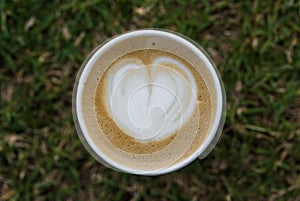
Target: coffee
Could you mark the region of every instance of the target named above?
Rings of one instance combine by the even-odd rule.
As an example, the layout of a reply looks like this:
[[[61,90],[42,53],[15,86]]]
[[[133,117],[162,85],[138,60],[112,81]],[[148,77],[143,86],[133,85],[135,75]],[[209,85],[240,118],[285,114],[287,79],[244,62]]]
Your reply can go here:
[[[148,162],[153,164],[153,160],[163,163],[161,154],[166,154],[175,161],[180,158],[190,149],[198,147],[207,132],[208,126],[211,120],[211,106],[209,93],[204,81],[188,62],[173,54],[164,51],[153,49],[145,49],[129,53],[119,58],[105,71],[98,84],[95,96],[95,106],[97,119],[103,133],[108,140],[117,150],[121,150],[127,153],[132,164],[139,155],[137,154],[143,154],[143,163],[147,163],[146,154],[152,159]],[[183,148],[173,147],[172,142],[175,138],[183,138],[189,146]],[[153,154],[167,147],[172,151],[166,151],[159,154]],[[191,142],[197,142],[192,146]]]
[[[85,125],[80,127],[81,137],[90,152],[99,160],[119,170],[140,174],[160,174],[159,172],[167,171],[177,164],[183,165],[195,157],[196,152],[203,152],[202,147],[212,129],[217,113],[217,92],[213,77],[207,67],[207,59],[199,57],[193,48],[168,33],[166,37],[162,32],[149,30],[128,38],[119,37],[119,42],[113,39],[98,49],[92,54],[84,65],[90,67],[85,69],[80,73],[85,75],[79,81],[81,98],[76,100],[79,105],[78,110],[81,115],[78,121]]]

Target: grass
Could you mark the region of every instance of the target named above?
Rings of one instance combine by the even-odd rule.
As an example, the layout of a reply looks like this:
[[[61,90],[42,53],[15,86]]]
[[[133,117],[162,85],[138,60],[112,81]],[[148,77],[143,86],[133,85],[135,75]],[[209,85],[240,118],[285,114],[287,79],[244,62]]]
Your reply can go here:
[[[228,201],[243,200],[300,200],[300,20],[300,3],[296,1],[214,1],[155,0],[111,1],[62,1],[54,0],[50,2],[22,0],[8,1],[0,0],[0,95],[0,200],[130,200],[134,201],[151,200],[224,200]],[[131,29],[154,27],[173,30],[189,36],[203,46],[214,60],[224,80],[228,101],[226,122],[222,137],[213,152],[205,160],[192,162],[189,166],[171,174],[155,177],[135,176],[116,172],[97,163],[87,152],[82,145],[74,129],[71,110],[72,89],[76,74],[85,57],[96,46],[110,37]]]

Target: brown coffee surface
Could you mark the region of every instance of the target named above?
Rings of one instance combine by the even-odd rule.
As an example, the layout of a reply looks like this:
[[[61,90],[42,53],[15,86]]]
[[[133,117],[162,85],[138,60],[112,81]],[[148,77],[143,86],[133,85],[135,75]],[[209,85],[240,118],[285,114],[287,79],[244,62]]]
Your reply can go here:
[[[116,148],[130,154],[136,155],[137,154],[146,154],[150,155],[172,144],[173,140],[179,136],[177,135],[183,135],[182,139],[193,138],[191,145],[179,159],[180,160],[192,154],[202,143],[209,129],[212,117],[212,105],[209,90],[199,72],[188,62],[180,56],[173,54],[169,52],[155,49],[145,49],[127,53],[118,59],[132,59],[137,58],[143,61],[145,68],[150,65],[155,58],[165,56],[173,58],[179,61],[185,65],[193,75],[198,89],[197,98],[197,106],[193,114],[190,118],[180,129],[170,136],[164,139],[155,141],[143,142],[135,139],[120,129],[108,113],[107,104],[104,102],[107,95],[106,86],[108,83],[107,79],[108,74],[119,69],[112,69],[113,62],[99,79],[96,90],[94,102],[96,113],[97,121],[100,128],[99,132],[102,132],[107,140]],[[169,66],[180,73],[181,70],[175,66]],[[176,154],[176,146],[172,149]],[[91,135],[97,135],[97,132]],[[135,156],[130,159],[134,160]]]

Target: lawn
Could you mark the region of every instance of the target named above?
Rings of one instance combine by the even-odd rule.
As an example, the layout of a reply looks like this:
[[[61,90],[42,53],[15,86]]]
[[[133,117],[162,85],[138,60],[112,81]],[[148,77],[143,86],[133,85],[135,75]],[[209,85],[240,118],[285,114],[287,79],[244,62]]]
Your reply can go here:
[[[155,200],[187,201],[194,200],[208,201],[223,200],[229,201],[244,200],[281,200],[296,201],[300,199],[300,2],[292,0],[250,1],[204,0],[200,1],[140,0],[126,1],[122,0],[62,1],[0,0],[0,158],[0,201],[84,200],[142,201]],[[75,77],[84,59],[92,49],[114,35],[127,31],[150,27],[162,28],[176,31],[188,36],[205,48],[215,62],[222,76],[226,90],[228,104],[226,120],[222,137],[214,150],[206,159],[195,161],[188,166],[176,172],[156,177],[148,177],[125,174],[109,169],[95,161],[83,147],[74,128],[71,108],[72,102],[72,91]]]

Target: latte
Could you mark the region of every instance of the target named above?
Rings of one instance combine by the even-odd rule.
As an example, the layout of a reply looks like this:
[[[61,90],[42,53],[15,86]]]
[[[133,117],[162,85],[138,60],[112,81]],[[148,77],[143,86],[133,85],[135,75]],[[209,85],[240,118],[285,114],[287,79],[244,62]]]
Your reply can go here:
[[[118,170],[139,174],[159,174],[170,171],[180,164],[182,167],[206,149],[208,145],[202,145],[213,135],[209,133],[216,132],[214,125],[216,120],[220,122],[220,117],[217,94],[218,90],[207,64],[208,60],[205,56],[201,57],[193,48],[193,44],[188,43],[176,35],[159,31],[148,30],[143,33],[124,38],[126,34],[112,40],[102,46],[93,53],[84,64],[84,68],[78,81],[78,88],[76,96],[76,112],[81,114],[76,116],[79,126],[80,137],[90,152],[99,160]],[[79,92],[81,99],[77,96]]]

